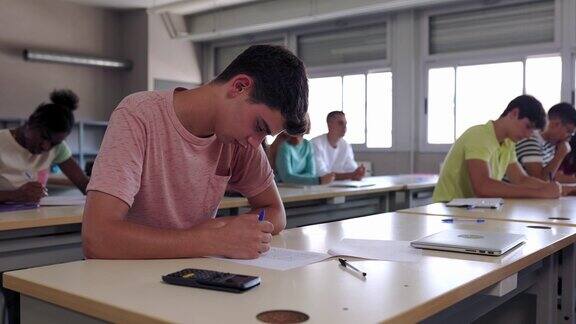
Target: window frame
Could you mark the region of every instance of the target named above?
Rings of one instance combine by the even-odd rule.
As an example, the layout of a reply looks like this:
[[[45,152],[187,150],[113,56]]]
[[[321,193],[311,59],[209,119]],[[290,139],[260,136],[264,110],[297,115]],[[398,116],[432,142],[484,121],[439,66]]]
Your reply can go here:
[[[428,125],[427,105],[428,91],[428,71],[433,68],[451,67],[520,61],[525,64],[527,58],[559,55],[563,60],[561,39],[562,27],[561,14],[562,0],[554,0],[555,5],[554,32],[554,41],[540,44],[516,46],[494,49],[467,51],[453,53],[429,54],[429,20],[431,16],[478,9],[489,7],[496,7],[519,3],[532,2],[524,0],[507,0],[488,6],[481,3],[465,4],[448,8],[437,8],[423,12],[420,18],[420,67],[419,72],[420,76],[418,95],[420,99],[417,109],[418,123],[420,131],[418,135],[418,153],[447,153],[453,144],[430,144],[427,137]],[[523,76],[523,90],[525,93],[525,70]],[[564,74],[561,81],[565,80]]]
[[[365,76],[365,97],[367,100],[367,83],[368,81],[367,75],[371,73],[379,73],[388,72],[392,73],[392,81],[394,84],[394,74],[391,67],[381,68],[366,68],[350,67],[344,70],[338,69],[329,70],[325,69],[313,73],[309,72],[308,78],[336,77],[337,76],[342,77],[347,75],[364,74]],[[394,138],[394,131],[392,133],[392,146],[388,148],[371,148],[367,147],[366,142],[363,144],[350,144],[355,152],[390,152],[395,151]],[[367,101],[365,100],[364,112],[365,118],[364,128],[365,140],[367,139],[367,121],[366,117],[367,111]],[[392,124],[394,129],[394,86],[393,84],[392,95]]]

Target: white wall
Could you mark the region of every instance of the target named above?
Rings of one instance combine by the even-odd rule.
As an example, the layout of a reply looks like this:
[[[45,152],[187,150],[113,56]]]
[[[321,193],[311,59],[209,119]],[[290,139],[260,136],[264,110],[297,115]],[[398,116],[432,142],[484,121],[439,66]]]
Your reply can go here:
[[[42,102],[48,100],[48,95],[54,88],[70,88],[80,96],[80,106],[76,116],[81,119],[106,120],[122,95],[122,85],[123,72],[98,68],[49,63],[27,62],[22,59],[22,50],[26,48],[51,50],[56,51],[118,58],[121,54],[121,43],[118,31],[120,27],[120,18],[117,12],[58,1],[32,0],[2,0],[0,7],[0,99],[0,117],[26,117]]]
[[[155,14],[150,14],[148,20],[148,88],[153,89],[154,79],[161,79],[189,83],[200,84],[202,80],[200,70],[199,55],[200,51],[190,41],[170,39],[167,31],[159,15]]]

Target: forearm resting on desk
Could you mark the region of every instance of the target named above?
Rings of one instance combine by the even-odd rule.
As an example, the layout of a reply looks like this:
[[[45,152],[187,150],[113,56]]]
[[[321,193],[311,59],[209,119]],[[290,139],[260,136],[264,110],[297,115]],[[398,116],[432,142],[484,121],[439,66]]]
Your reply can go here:
[[[146,259],[212,256],[223,256],[237,258],[257,258],[259,254],[268,250],[273,226],[269,221],[258,222],[258,215],[248,215],[233,217],[226,219],[211,219],[189,229],[181,230],[155,228],[129,222],[123,219],[129,209],[128,205],[116,197],[98,191],[89,191],[83,219],[82,233],[84,253],[87,258],[108,259]]]
[[[12,190],[14,191],[0,191],[0,202],[11,202],[16,201],[16,190]]]

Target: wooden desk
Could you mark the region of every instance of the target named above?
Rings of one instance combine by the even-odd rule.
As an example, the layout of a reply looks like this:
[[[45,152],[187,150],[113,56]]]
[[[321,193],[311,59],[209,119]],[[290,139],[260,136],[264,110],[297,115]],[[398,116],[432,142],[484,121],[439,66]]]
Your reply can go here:
[[[402,210],[403,213],[436,215],[445,217],[490,219],[495,220],[531,223],[535,226],[561,226],[576,227],[576,197],[562,197],[558,199],[505,199],[502,207],[497,209],[488,209],[480,208],[472,209],[448,207],[443,203],[438,203]],[[562,314],[572,321],[576,319],[576,274],[576,246],[572,245],[562,251],[562,263],[559,272],[561,287],[568,287],[562,290],[569,292],[562,300]]]
[[[300,311],[308,314],[312,323],[391,322],[414,322],[424,320],[441,322],[457,319],[465,321],[479,317],[479,308],[491,305],[497,298],[481,294],[485,289],[518,272],[518,288],[502,298],[530,289],[538,293],[538,320],[542,323],[549,323],[555,320],[556,302],[554,268],[550,257],[576,240],[576,228],[555,226],[550,230],[528,228],[529,223],[492,221],[481,224],[443,224],[438,217],[390,213],[337,222],[287,230],[273,239],[273,246],[318,251],[325,251],[342,238],[412,240],[449,228],[474,229],[520,233],[526,235],[526,243],[501,257],[480,256],[447,252],[425,251],[421,262],[409,263],[381,261],[359,261],[354,263],[368,273],[367,280],[363,281],[340,268],[334,259],[283,272],[262,269],[211,259],[194,259],[127,261],[88,260],[4,273],[4,286],[22,294],[22,322],[40,319],[45,322],[66,320],[74,322],[88,319],[84,314],[107,321],[118,322],[138,322],[253,323],[258,313],[269,310],[284,309]],[[160,276],[186,267],[213,269],[261,276],[263,285],[240,295],[161,284]]]
[[[367,182],[375,183],[374,186],[359,188],[332,187],[327,185],[303,186],[299,187],[281,186],[278,189],[284,203],[287,215],[288,228],[333,221],[385,212],[413,206],[415,200],[424,199],[430,197],[438,178],[436,175],[415,175],[380,176],[365,178]],[[219,215],[234,215],[245,211],[249,205],[247,199],[234,197],[224,197],[220,205]],[[420,198],[423,194],[425,198]]]
[[[403,213],[437,215],[454,217],[477,218],[527,222],[543,224],[556,225],[576,226],[576,197],[563,197],[559,199],[505,199],[502,207],[497,209],[475,208],[471,209],[452,207],[448,207],[443,203],[436,203],[424,206],[401,210]]]

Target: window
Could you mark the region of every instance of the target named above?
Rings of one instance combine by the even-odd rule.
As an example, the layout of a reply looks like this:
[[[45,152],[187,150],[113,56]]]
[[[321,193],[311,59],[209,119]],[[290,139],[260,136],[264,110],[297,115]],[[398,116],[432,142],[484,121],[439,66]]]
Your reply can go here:
[[[517,96],[523,93],[531,94],[540,100],[546,110],[560,101],[561,89],[561,61],[559,55],[550,57],[528,58],[524,60],[501,63],[434,68],[428,69],[427,119],[428,123],[427,140],[429,144],[450,144],[471,126],[485,123],[489,120],[497,119],[510,101]]]
[[[345,139],[348,143],[363,145],[369,148],[390,148],[392,144],[392,72],[379,72],[377,73],[357,74],[309,79],[309,112],[311,123],[311,130],[307,138],[312,138],[327,132],[326,117],[329,112],[335,110],[342,110],[346,115],[348,127]]]

